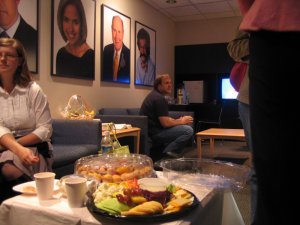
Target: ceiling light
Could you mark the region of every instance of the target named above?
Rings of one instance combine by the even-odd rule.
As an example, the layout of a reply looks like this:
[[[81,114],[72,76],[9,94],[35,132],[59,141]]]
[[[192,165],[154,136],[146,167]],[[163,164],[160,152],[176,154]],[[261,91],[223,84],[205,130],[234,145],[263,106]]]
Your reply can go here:
[[[171,4],[173,4],[177,3],[177,0],[166,0],[166,3]]]

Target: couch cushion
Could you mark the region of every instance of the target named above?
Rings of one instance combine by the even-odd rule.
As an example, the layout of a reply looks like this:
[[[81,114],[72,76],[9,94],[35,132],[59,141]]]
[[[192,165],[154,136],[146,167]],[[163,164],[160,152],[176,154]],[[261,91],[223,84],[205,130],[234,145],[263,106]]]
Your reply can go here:
[[[98,120],[65,120],[55,119],[53,122],[53,133],[51,138],[53,145],[76,145],[89,144],[94,145],[98,144],[100,146],[101,139],[102,135],[102,131],[101,122]]]
[[[54,159],[53,167],[55,170],[55,168],[67,165],[68,164],[73,163],[78,159],[82,157],[90,155],[97,154],[99,149],[97,145],[85,144],[81,144],[83,145],[55,145],[53,146],[54,150],[53,149]]]
[[[127,111],[129,115],[139,115],[139,112],[140,108],[128,108]]]
[[[99,110],[99,114],[106,115],[128,115],[127,109],[125,108],[103,108]]]

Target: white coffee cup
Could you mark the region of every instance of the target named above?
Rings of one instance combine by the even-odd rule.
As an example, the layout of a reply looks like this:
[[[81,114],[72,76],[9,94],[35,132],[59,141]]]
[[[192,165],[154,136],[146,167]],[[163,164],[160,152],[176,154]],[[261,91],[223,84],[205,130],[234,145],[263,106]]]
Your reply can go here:
[[[69,206],[72,208],[78,208],[84,206],[85,201],[86,197],[87,187],[87,179],[82,177],[69,177],[71,178],[67,178],[64,180],[66,193],[68,201]]]
[[[54,183],[55,173],[51,172],[41,172],[34,174],[34,176],[36,185],[37,195],[39,199],[40,200],[44,200],[51,199],[53,194],[54,187]]]

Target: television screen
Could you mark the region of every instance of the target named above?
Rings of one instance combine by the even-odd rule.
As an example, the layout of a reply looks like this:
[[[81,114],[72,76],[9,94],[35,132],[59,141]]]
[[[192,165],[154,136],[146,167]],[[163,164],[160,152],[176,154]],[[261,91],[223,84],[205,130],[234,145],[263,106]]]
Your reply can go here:
[[[236,92],[235,90],[232,86],[230,82],[229,78],[222,78],[221,85],[221,95],[222,99],[236,99],[236,98],[238,94],[237,90]]]

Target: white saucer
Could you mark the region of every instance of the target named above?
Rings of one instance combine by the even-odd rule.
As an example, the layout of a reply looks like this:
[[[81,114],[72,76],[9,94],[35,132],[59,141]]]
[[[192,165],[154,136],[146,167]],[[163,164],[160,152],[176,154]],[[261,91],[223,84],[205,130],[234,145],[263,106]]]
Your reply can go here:
[[[27,191],[23,189],[26,187],[31,187],[35,188],[33,190],[37,189],[36,188],[36,186],[35,181],[31,181],[24,183],[14,186],[13,189],[14,191],[19,192],[25,194],[32,195],[36,195],[36,191]],[[55,191],[59,190],[59,186],[57,185],[57,181],[59,180],[55,179],[54,184],[54,191]]]

